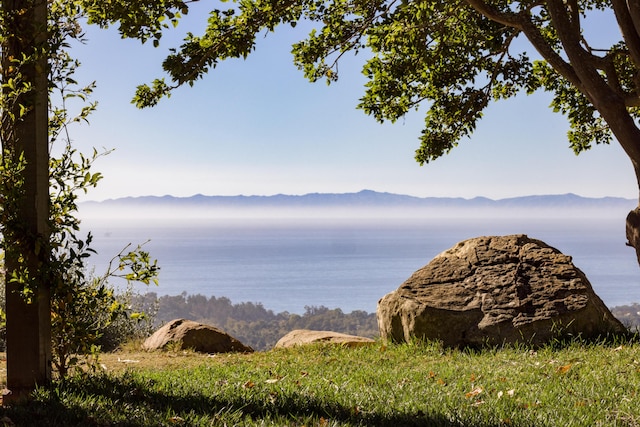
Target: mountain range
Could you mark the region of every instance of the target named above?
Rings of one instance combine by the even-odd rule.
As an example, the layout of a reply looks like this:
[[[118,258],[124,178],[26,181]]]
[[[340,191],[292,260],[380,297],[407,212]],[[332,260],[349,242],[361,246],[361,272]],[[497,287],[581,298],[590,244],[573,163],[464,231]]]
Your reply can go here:
[[[80,206],[91,210],[103,208],[130,208],[145,209],[166,208],[209,209],[282,208],[292,209],[301,208],[338,208],[421,209],[492,209],[564,209],[631,210],[638,204],[636,200],[617,197],[592,198],[579,196],[575,194],[524,196],[494,200],[484,197],[476,197],[471,199],[442,197],[420,197],[368,190],[363,190],[355,193],[313,193],[302,195],[289,195],[281,194],[269,196],[206,196],[200,194],[188,197],[158,196],[126,197],[98,202],[94,201],[84,202]]]

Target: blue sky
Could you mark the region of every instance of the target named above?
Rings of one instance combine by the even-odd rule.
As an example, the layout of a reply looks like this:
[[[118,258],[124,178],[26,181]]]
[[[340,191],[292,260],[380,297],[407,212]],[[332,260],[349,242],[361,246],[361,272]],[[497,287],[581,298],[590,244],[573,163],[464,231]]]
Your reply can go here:
[[[356,108],[365,81],[359,70],[365,56],[350,58],[340,65],[340,80],[335,84],[309,83],[292,64],[291,43],[305,36],[304,30],[285,28],[260,40],[258,48],[247,60],[226,61],[193,87],[182,88],[152,109],[137,110],[130,102],[137,85],[162,76],[160,64],[168,48],[178,46],[185,31],[198,32],[206,23],[207,2],[199,2],[179,27],[163,37],[160,48],[120,39],[115,32],[88,28],[88,44],[74,48],[73,53],[83,64],[77,76],[81,82],[98,81],[93,98],[100,104],[88,125],[72,128],[72,139],[81,152],[103,147],[116,150],[98,162],[95,169],[106,176],[97,189],[92,190],[86,199],[100,200],[128,196],[153,195],[246,195],[301,194],[317,192],[351,192],[368,189],[420,196],[487,197],[496,199],[523,195],[575,193],[591,197],[612,196],[637,197],[638,191],[629,160],[618,145],[598,146],[578,157],[568,148],[566,119],[550,112],[548,95],[523,96],[490,106],[472,139],[463,140],[450,154],[421,168],[413,159],[423,122],[424,110],[412,113],[398,123],[381,125]]]

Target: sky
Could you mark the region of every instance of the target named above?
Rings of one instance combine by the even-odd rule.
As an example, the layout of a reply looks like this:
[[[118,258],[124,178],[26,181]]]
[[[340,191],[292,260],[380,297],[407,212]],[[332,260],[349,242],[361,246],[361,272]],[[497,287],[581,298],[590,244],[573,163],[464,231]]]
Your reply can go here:
[[[630,162],[617,143],[595,147],[577,157],[568,147],[566,119],[547,108],[551,98],[543,93],[495,103],[488,108],[475,133],[444,157],[421,167],[414,159],[426,107],[394,123],[381,124],[355,108],[364,92],[365,79],[360,70],[366,55],[350,57],[340,65],[340,81],[329,86],[322,82],[310,84],[292,63],[291,44],[305,37],[304,28],[281,28],[260,39],[256,51],[246,60],[229,60],[220,65],[192,87],[181,88],[154,108],[138,110],[130,102],[138,85],[162,76],[161,63],[169,47],[178,47],[186,31],[197,33],[204,27],[211,2],[197,2],[178,28],[164,35],[158,49],[132,40],[121,40],[115,31],[87,27],[88,42],[71,49],[82,65],[76,76],[82,84],[96,80],[97,88],[92,97],[99,104],[88,125],[71,128],[71,137],[77,149],[89,153],[93,147],[115,150],[95,163],[94,171],[102,172],[105,179],[82,200],[102,200],[129,196],[166,195],[185,197],[196,194],[215,195],[258,195],[356,192],[364,189],[425,197],[486,197],[497,199],[527,195],[575,193],[587,197],[611,196],[637,198],[638,190]]]

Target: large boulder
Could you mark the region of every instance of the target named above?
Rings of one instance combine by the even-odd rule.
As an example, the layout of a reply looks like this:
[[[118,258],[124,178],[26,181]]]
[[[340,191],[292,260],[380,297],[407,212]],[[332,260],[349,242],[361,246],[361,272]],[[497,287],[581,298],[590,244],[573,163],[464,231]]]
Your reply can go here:
[[[215,327],[184,319],[175,319],[166,324],[159,329],[143,343],[143,349],[150,351],[153,350],[163,349],[171,344],[179,346],[180,349],[191,349],[198,352],[207,353],[248,352],[253,352],[252,348],[244,345],[240,341]]]
[[[579,335],[586,338],[624,332],[625,328],[610,312],[593,290],[583,272],[573,265],[571,258],[541,241],[522,235],[480,237],[463,241],[435,257],[429,264],[417,271],[395,291],[386,295],[378,303],[377,316],[382,339],[403,342],[416,338],[442,341],[445,346],[475,346],[520,342],[542,344],[552,339]]]
[[[349,347],[353,347],[375,343],[373,339],[329,331],[318,331],[301,329],[292,331],[285,335],[276,343],[275,348],[284,348],[293,347],[298,345],[302,345],[318,343],[330,343],[343,345]]]

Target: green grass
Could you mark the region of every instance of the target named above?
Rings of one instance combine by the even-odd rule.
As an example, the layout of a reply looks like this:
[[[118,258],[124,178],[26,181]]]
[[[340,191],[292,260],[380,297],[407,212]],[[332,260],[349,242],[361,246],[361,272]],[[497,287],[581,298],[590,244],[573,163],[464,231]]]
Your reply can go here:
[[[226,426],[240,425],[259,426],[569,426],[640,426],[640,344],[633,341],[614,344],[571,344],[534,350],[522,347],[475,351],[447,350],[435,344],[386,346],[379,344],[366,347],[314,346],[245,355],[224,355],[194,358],[188,355],[167,354],[156,359],[171,358],[171,368],[163,369],[160,362],[154,362],[155,367],[135,367],[106,374],[79,375],[46,389],[38,390],[29,404],[0,409],[0,426],[4,417],[19,426]],[[184,368],[180,368],[180,357],[184,357]]]

